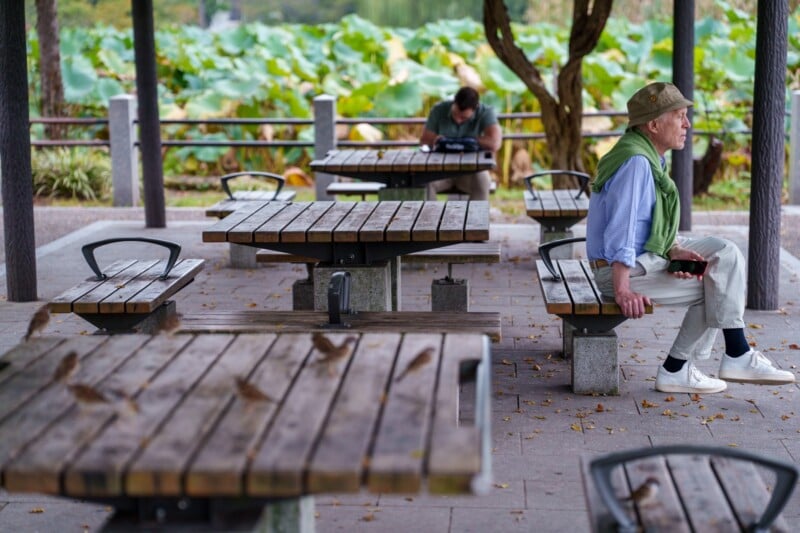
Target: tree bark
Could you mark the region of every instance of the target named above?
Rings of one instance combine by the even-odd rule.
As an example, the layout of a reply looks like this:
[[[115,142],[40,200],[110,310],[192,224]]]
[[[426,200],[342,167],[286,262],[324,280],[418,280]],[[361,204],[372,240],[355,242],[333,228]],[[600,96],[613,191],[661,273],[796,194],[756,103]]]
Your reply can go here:
[[[574,5],[568,59],[559,72],[556,79],[557,95],[552,95],[547,89],[539,71],[527,58],[521,48],[516,45],[507,9],[504,0],[484,0],[484,27],[488,42],[499,59],[514,72],[539,101],[546,139],[551,155],[553,169],[559,169],[583,171],[581,123],[582,119],[582,58],[593,50],[605,26],[611,10],[612,0],[574,0]],[[575,178],[568,176],[554,176],[554,188],[576,187]]]
[[[35,0],[37,15],[36,27],[39,41],[39,69],[41,84],[40,112],[43,117],[54,118],[65,116],[64,90],[60,67],[59,32],[59,27],[57,15],[57,0]],[[65,135],[65,124],[45,124],[45,135],[50,139],[62,139]]]

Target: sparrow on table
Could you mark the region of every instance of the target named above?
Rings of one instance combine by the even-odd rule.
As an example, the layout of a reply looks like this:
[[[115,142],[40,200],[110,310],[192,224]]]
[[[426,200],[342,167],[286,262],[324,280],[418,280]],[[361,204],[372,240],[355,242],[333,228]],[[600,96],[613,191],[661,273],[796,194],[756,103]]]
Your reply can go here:
[[[108,403],[108,398],[101,392],[92,386],[80,383],[76,383],[74,384],[68,384],[67,388],[79,403],[86,404],[95,404]]]
[[[337,346],[322,333],[315,332],[312,336],[312,341],[315,348],[323,354],[323,357],[317,359],[317,363],[331,363],[344,357],[349,354],[349,345],[359,340],[354,336],[349,336],[341,343]]]
[[[26,342],[35,332],[43,330],[48,324],[50,317],[49,307],[46,303],[34,313],[29,323],[27,332],[24,338]]]
[[[247,382],[245,378],[236,375],[235,379],[236,391],[243,399],[250,401],[258,401],[275,402],[272,398],[255,385]]]
[[[66,382],[69,378],[77,369],[79,365],[79,358],[77,352],[71,351],[64,356],[55,370],[52,379],[53,382]]]
[[[403,371],[396,377],[395,381],[398,382],[402,380],[408,373],[416,371],[431,361],[435,348],[431,347],[427,347],[416,355],[409,363]]]
[[[638,505],[642,505],[654,499],[658,492],[660,482],[656,478],[651,476],[646,479],[644,483],[631,492],[629,496],[624,499],[627,501],[632,501]]]

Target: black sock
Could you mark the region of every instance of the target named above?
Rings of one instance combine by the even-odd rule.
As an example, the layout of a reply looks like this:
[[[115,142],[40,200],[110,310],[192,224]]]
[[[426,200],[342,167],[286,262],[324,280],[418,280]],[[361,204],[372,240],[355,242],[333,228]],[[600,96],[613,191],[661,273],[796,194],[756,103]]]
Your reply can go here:
[[[668,355],[666,359],[663,364],[663,367],[669,372],[677,372],[681,370],[687,361],[683,359],[678,359]]]
[[[750,351],[750,347],[744,335],[743,329],[740,328],[736,329],[723,329],[723,332],[725,344],[725,351],[728,356],[733,358],[738,357]]]

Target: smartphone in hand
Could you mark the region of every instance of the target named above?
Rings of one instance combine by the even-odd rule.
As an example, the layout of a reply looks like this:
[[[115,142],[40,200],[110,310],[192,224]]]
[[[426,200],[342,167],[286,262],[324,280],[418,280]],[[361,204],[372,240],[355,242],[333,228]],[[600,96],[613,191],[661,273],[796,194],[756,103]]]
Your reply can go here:
[[[694,275],[703,275],[707,267],[707,261],[683,260],[671,260],[667,269],[669,273],[684,272]]]

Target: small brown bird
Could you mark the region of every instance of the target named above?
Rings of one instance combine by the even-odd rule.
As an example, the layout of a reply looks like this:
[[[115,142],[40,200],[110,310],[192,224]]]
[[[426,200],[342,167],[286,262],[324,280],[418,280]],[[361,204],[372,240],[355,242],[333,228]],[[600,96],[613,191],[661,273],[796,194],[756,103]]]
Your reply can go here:
[[[630,496],[625,498],[626,501],[632,501],[638,505],[642,505],[652,500],[657,495],[660,483],[656,478],[651,476],[646,479],[643,484],[631,492]]]
[[[108,403],[108,398],[101,392],[92,386],[80,383],[73,384],[68,384],[67,387],[70,392],[79,403],[88,404],[93,404]]]
[[[36,332],[44,329],[48,324],[50,317],[49,307],[46,303],[38,309],[33,315],[29,323],[28,329],[24,339],[26,341]]]
[[[398,382],[402,380],[408,373],[418,370],[431,361],[435,348],[433,347],[427,347],[421,351],[411,360],[403,371],[396,377],[395,381]]]
[[[359,340],[354,336],[347,337],[342,343],[337,346],[322,333],[315,332],[312,336],[312,341],[315,348],[323,354],[323,357],[317,359],[317,363],[331,363],[349,355],[349,345]]]
[[[244,399],[250,401],[259,401],[274,402],[274,400],[255,385],[247,382],[247,380],[240,376],[236,376],[235,381],[237,393]]]
[[[64,356],[55,370],[52,379],[53,382],[65,382],[72,376],[79,366],[79,358],[77,352],[71,351]]]
[[[112,389],[108,391],[108,399],[117,405],[117,407],[121,406],[125,408],[125,409],[122,413],[128,412],[133,414],[137,414],[140,412],[138,402],[122,389]]]

